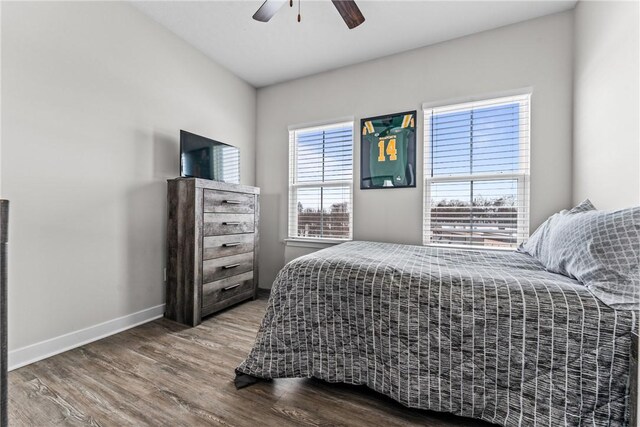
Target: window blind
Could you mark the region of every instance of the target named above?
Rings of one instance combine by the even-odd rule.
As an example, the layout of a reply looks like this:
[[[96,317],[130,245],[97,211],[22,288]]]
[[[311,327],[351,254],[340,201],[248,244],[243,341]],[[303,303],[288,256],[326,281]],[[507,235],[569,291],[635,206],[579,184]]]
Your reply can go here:
[[[424,109],[424,168],[425,172],[423,238],[425,244],[477,247],[514,248],[528,237],[529,221],[529,144],[530,122],[529,106],[530,94]]]
[[[345,122],[331,125],[291,130],[289,134],[290,151],[289,168],[289,238],[329,239],[348,240],[352,238],[352,218],[353,122]]]

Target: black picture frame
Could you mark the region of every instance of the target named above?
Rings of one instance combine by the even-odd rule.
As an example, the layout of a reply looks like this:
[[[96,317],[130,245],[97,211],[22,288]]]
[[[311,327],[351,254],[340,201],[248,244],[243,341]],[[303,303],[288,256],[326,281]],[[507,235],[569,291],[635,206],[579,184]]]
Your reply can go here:
[[[416,152],[417,110],[401,112],[371,117],[361,119],[360,130],[360,155],[361,159],[360,178],[360,189],[364,190],[375,189],[414,188],[417,181]],[[405,116],[410,116],[409,124],[405,126]],[[394,165],[393,162],[402,162],[402,165]],[[393,147],[389,147],[390,142],[393,138]],[[397,139],[401,139],[399,145]],[[375,155],[376,161],[372,161]]]

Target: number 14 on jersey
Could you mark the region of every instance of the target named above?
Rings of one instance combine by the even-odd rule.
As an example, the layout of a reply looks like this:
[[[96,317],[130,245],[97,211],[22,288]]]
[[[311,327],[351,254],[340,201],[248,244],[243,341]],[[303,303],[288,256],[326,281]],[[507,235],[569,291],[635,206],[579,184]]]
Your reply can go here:
[[[379,162],[384,162],[387,156],[389,157],[389,161],[396,161],[397,159],[396,138],[392,138],[390,139],[380,139],[378,143],[379,154],[377,160]],[[386,144],[386,151],[385,148],[385,142]]]

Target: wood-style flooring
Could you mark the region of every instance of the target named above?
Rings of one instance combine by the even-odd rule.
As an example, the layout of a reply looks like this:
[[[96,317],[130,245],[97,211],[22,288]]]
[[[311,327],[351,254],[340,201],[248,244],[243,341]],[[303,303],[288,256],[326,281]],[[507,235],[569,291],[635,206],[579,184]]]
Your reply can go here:
[[[364,387],[332,384],[313,379],[285,379],[259,383],[237,391],[233,385],[234,369],[245,357],[252,345],[266,305],[265,298],[241,304],[208,318],[198,327],[190,328],[162,319],[135,328],[13,371],[9,375],[9,426],[206,426],[296,426],[301,425],[324,426],[489,426],[479,421],[426,411],[409,409]]]

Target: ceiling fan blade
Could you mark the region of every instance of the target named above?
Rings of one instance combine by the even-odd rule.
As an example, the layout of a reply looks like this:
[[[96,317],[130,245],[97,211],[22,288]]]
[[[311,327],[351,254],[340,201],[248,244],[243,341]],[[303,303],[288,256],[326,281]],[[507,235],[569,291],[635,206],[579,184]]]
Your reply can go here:
[[[365,19],[360,10],[356,4],[354,0],[332,0],[332,2],[347,25],[349,29],[352,29],[363,23]]]
[[[265,1],[253,16],[253,20],[254,19],[261,22],[268,22],[284,4],[285,4],[286,0],[265,0]]]

